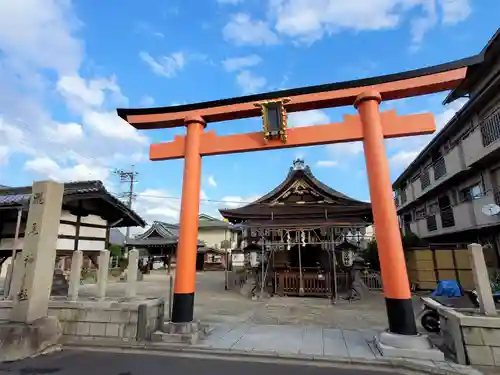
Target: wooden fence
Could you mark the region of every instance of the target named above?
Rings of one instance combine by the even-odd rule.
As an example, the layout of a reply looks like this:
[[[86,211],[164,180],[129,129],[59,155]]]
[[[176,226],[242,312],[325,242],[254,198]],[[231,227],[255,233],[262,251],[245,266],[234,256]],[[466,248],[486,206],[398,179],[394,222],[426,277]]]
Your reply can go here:
[[[443,280],[457,280],[463,289],[470,290],[475,288],[469,252],[465,244],[443,244],[439,245],[433,245],[426,247],[421,247],[406,249],[406,259],[410,283],[417,290],[432,290],[436,288],[438,281]],[[484,252],[485,259],[491,276],[498,270],[499,264],[499,257],[497,252],[493,248],[485,247]]]

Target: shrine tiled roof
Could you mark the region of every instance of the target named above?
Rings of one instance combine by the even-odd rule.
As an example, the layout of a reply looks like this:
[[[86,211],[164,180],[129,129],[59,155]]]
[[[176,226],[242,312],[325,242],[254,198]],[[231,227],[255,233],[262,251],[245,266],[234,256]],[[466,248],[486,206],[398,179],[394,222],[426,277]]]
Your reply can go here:
[[[160,221],[154,221],[150,228],[143,233],[135,236],[135,238],[128,240],[127,245],[140,247],[142,246],[146,247],[155,246],[164,246],[173,245],[177,244],[179,237],[179,224],[173,224]],[[202,242],[198,240],[198,246],[203,246]]]
[[[103,212],[107,212],[108,219],[112,221],[116,219],[122,219],[120,223],[116,223],[117,226],[145,226],[146,222],[134,211],[126,206],[123,202],[108,192],[102,182],[98,180],[92,180],[90,181],[81,181],[64,183],[64,188],[63,205],[70,205],[76,201],[88,199],[98,199],[108,203],[108,207],[102,208]],[[31,198],[32,186],[16,187],[2,187],[0,189],[0,207],[27,207]]]
[[[317,179],[313,174],[310,168],[304,164],[303,160],[296,160],[290,169],[284,181],[271,191],[260,198],[242,207],[231,209],[223,209],[219,210],[223,216],[233,221],[237,218],[244,220],[252,219],[267,220],[275,219],[278,217],[295,217],[303,220],[307,220],[315,218],[320,219],[332,219],[335,217],[356,217],[363,221],[370,221],[371,213],[371,204],[366,202],[360,201],[350,197],[328,186]],[[282,196],[298,181],[302,181],[313,190],[317,200],[313,202],[278,202],[278,198]]]

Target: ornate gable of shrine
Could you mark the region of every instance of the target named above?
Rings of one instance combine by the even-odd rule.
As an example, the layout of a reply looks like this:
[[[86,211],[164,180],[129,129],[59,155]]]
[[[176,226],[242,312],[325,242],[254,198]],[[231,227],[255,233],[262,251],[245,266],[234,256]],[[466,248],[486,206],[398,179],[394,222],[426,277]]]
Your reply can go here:
[[[341,193],[329,187],[314,177],[311,170],[302,159],[295,159],[284,181],[271,191],[260,198],[244,206],[236,208],[219,210],[222,216],[232,223],[236,223],[254,218],[276,220],[280,217],[294,217],[298,220],[307,220],[313,218],[324,220],[339,220],[352,222],[353,218],[362,222],[368,221],[371,214],[371,207],[370,203],[359,201]]]
[[[301,178],[293,182],[285,191],[280,194],[269,203],[274,204],[290,204],[313,203],[335,203],[330,197],[325,197],[322,192],[318,191],[318,189],[303,178]]]
[[[285,180],[277,187],[270,192],[255,202],[258,203],[264,203],[273,205],[280,204],[304,204],[319,203],[336,204],[355,203],[357,201],[327,186],[315,178],[309,166],[306,165],[303,159],[295,159]]]

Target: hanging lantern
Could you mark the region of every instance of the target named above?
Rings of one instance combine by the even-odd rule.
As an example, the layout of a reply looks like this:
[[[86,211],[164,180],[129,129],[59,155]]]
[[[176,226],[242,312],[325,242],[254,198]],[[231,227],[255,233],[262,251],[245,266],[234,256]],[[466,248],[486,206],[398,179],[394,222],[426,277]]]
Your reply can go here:
[[[354,251],[352,250],[343,250],[342,253],[342,261],[344,266],[347,267],[352,267],[352,266],[354,262]]]

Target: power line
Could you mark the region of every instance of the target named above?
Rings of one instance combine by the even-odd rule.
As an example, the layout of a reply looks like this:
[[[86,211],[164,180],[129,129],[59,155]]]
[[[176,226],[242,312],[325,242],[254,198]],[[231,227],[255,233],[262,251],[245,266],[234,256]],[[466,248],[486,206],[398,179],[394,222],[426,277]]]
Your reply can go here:
[[[204,199],[200,198],[200,202],[214,203],[237,204],[252,204],[264,206],[272,206],[268,203],[257,202],[253,201],[238,201],[226,200],[208,199]],[[167,199],[176,200],[180,200],[183,198],[176,196],[156,195],[142,194],[140,193],[135,196],[142,197],[169,200]],[[294,203],[298,206],[315,207],[330,207],[333,205],[330,203],[309,203]],[[370,203],[368,202],[359,201],[365,203]],[[113,194],[117,195],[116,193]],[[279,205],[276,206],[279,207]]]

